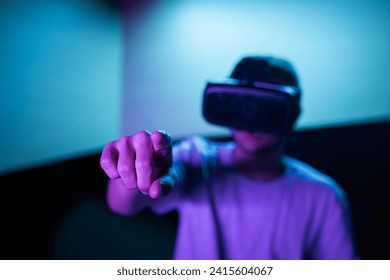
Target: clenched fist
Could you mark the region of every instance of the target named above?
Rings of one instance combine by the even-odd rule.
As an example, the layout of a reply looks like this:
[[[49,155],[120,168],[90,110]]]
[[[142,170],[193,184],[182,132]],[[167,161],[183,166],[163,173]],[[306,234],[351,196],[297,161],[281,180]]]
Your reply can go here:
[[[123,137],[119,140],[108,143],[103,149],[100,162],[101,166],[107,175],[112,179],[121,179],[125,187],[129,189],[139,189],[143,194],[148,195],[152,198],[157,198],[169,191],[171,186],[162,178],[167,175],[172,163],[172,141],[170,135],[163,131],[156,131],[152,133],[146,131],[142,131],[133,135]]]

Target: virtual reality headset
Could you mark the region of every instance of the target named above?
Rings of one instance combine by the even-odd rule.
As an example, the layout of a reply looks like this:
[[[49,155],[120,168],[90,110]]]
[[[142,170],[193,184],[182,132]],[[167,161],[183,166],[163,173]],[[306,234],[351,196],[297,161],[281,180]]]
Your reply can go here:
[[[205,88],[203,98],[203,116],[209,123],[226,127],[253,132],[262,132],[282,134],[290,131],[300,111],[299,106],[299,101],[300,91],[298,87],[271,84],[260,82],[250,82],[233,79],[228,79],[217,82],[208,82]]]

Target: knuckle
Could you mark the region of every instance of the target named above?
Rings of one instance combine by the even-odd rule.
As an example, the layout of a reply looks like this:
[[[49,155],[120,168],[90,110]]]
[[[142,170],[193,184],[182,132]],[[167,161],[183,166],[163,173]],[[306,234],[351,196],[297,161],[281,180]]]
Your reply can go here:
[[[118,173],[122,176],[127,176],[132,173],[132,169],[129,164],[123,164],[119,166],[118,167]]]
[[[149,160],[137,160],[135,164],[136,168],[142,170],[144,172],[146,172],[152,169],[153,165],[152,167],[152,162]]]
[[[150,133],[148,131],[144,130],[139,132],[134,135],[134,139],[138,141],[148,141],[150,138]]]
[[[127,136],[124,136],[122,137],[118,140],[116,141],[115,145],[116,145],[118,150],[120,151],[127,146],[128,140],[131,138]]]
[[[102,157],[100,160],[100,165],[104,170],[109,169],[111,168],[113,164],[112,164],[111,160],[110,160],[106,158]]]
[[[164,131],[163,130],[160,130],[153,132],[154,133],[150,136],[152,137],[154,142],[159,144],[163,144],[163,143],[167,144],[171,144],[172,143],[172,139],[170,135]]]
[[[166,135],[160,132],[162,131],[155,131],[151,136],[154,142],[159,143],[163,141],[166,136],[164,136]]]
[[[127,141],[127,140],[131,138],[132,137],[126,136],[122,136],[118,141],[118,142],[123,143]]]

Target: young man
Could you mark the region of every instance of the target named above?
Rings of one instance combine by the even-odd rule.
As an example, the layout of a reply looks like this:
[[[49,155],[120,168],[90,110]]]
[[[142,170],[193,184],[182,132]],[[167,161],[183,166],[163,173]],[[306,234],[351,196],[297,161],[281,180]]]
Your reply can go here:
[[[204,94],[203,114],[207,120],[215,124],[227,126],[231,130],[233,141],[226,143],[216,143],[201,137],[191,137],[173,145],[169,135],[162,131],[149,132],[143,131],[107,144],[102,153],[101,166],[110,178],[107,195],[108,204],[113,211],[122,215],[131,215],[147,207],[160,214],[176,209],[180,215],[174,258],[179,259],[354,259],[356,255],[352,235],[346,198],[341,188],[330,178],[304,163],[283,155],[284,144],[300,112],[299,104],[300,92],[297,77],[291,63],[278,57],[244,57],[235,67],[228,80],[218,83],[209,83]]]

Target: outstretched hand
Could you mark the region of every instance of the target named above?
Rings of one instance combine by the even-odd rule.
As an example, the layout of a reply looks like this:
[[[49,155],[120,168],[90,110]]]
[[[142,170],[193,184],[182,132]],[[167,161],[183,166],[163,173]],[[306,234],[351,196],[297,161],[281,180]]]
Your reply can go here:
[[[163,131],[158,130],[151,133],[144,131],[139,132],[130,136],[125,136],[116,141],[109,142],[104,148],[102,152],[100,162],[101,166],[107,175],[112,179],[121,179],[125,187],[132,189],[139,189],[143,194],[148,195],[152,198],[156,198],[170,191],[170,187],[163,178],[168,172],[172,164],[172,141],[170,135]]]

